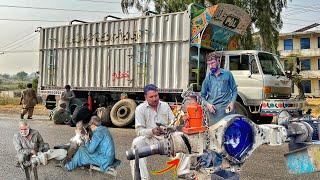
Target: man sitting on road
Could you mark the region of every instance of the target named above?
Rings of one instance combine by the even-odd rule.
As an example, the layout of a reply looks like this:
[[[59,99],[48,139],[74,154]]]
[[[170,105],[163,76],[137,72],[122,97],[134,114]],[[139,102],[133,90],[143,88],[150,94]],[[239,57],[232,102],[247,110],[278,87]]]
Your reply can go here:
[[[159,141],[163,139],[164,130],[160,127],[157,127],[156,123],[160,123],[164,125],[170,125],[174,120],[174,116],[169,105],[166,103],[159,100],[158,88],[154,84],[150,84],[144,87],[145,102],[141,103],[136,109],[135,114],[135,126],[137,137],[133,140],[132,144],[132,148],[139,148],[159,143]],[[185,157],[181,154],[179,154],[180,162],[178,169],[177,174],[179,178],[183,178],[190,175],[190,170],[189,157]],[[139,163],[140,173],[141,179],[150,179],[150,178],[146,164],[146,158],[140,158]],[[135,163],[133,159],[130,163],[132,172],[132,176],[135,180]]]
[[[19,122],[19,132],[14,135],[13,143],[15,148],[17,152],[17,156],[19,165],[22,165],[25,161],[29,161],[32,155],[37,155],[37,152],[45,152],[49,150],[49,146],[46,142],[45,144],[42,137],[38,131],[30,128],[29,124],[25,121],[24,120]]]
[[[66,102],[62,101],[61,100],[59,107],[55,108],[52,113],[52,118],[55,124],[65,124],[71,120],[71,116],[69,112],[66,108],[67,107]]]
[[[88,103],[85,103],[81,106],[76,108],[72,115],[72,119],[71,120],[68,124],[74,128],[77,123],[77,122],[81,121],[85,124],[87,124],[90,120],[92,114],[91,113],[91,112],[88,107]]]
[[[100,167],[100,170],[104,172],[108,170],[110,165],[112,165],[115,159],[115,148],[113,139],[109,131],[105,126],[101,126],[101,120],[97,116],[93,116],[90,121],[88,125],[92,132],[93,132],[91,140],[89,140],[89,135],[87,134],[84,136],[86,141],[84,146],[81,146],[73,157],[71,161],[64,165],[64,166],[69,172],[77,167],[80,167],[86,165],[96,165]]]

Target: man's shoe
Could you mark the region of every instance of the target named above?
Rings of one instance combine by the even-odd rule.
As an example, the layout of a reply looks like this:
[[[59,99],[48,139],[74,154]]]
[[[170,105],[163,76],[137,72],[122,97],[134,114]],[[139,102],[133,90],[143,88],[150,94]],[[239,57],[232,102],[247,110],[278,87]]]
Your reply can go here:
[[[27,119],[32,119],[32,117],[28,117]]]
[[[47,165],[48,163],[48,154],[47,153],[43,153],[43,163],[42,161],[43,165]]]
[[[178,179],[194,180],[196,179],[194,174],[193,173],[190,173],[186,174],[178,175]]]
[[[64,162],[60,161],[59,163],[54,166],[59,167],[66,171],[69,171],[66,166],[67,165],[62,163]]]

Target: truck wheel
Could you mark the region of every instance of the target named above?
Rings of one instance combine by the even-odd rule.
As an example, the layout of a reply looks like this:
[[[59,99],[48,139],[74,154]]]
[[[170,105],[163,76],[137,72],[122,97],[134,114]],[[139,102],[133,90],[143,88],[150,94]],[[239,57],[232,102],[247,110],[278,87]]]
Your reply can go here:
[[[134,100],[130,99],[123,99],[114,104],[114,105],[111,110],[110,114],[111,120],[113,124],[119,127],[123,127],[128,125],[134,121],[134,116],[135,110],[137,105]]]
[[[113,125],[112,124],[110,116],[110,113],[112,106],[107,106],[109,107],[98,109],[97,110],[97,116],[101,119],[102,125],[109,126]]]
[[[258,120],[260,120],[259,123],[264,124],[268,124],[272,123],[273,119],[273,116],[259,116],[260,119]]]
[[[235,102],[235,110],[237,114],[240,114],[245,116],[252,121],[256,123],[257,121],[255,117],[254,119],[254,116],[248,111],[246,107],[244,107],[241,103],[237,102]]]
[[[243,115],[247,117],[249,117],[249,113],[245,107],[241,104],[239,102],[235,102],[235,105],[234,103],[236,113],[239,114]]]

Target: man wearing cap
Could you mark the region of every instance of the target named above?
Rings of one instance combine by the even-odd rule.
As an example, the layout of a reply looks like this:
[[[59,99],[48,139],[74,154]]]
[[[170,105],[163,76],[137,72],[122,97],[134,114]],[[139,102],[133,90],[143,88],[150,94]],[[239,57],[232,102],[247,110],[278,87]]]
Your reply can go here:
[[[161,140],[164,139],[164,130],[156,125],[156,123],[160,123],[164,125],[170,125],[174,120],[174,116],[169,105],[166,103],[159,100],[158,88],[153,84],[149,84],[144,87],[145,102],[141,103],[136,109],[135,114],[135,128],[137,136],[132,143],[132,148],[138,148],[151,145],[156,144]],[[189,174],[189,163],[188,159],[181,155],[177,173],[178,176],[184,176]],[[146,163],[146,158],[140,158],[139,163],[140,173],[141,179],[150,179]],[[132,174],[133,179],[135,179],[135,162],[133,160],[130,162]]]
[[[93,116],[88,124],[93,133],[90,141],[88,133],[85,136],[85,145],[79,148],[75,155],[73,156],[72,160],[64,165],[64,166],[69,172],[77,167],[80,167],[86,165],[90,165],[90,164],[99,166],[101,171],[107,171],[114,161],[115,159],[115,148],[113,139],[109,131],[105,126],[101,126],[101,120],[97,116]]]
[[[209,126],[214,124],[230,113],[234,113],[234,104],[236,100],[237,96],[237,87],[233,76],[230,71],[225,70],[220,67],[220,59],[222,55],[221,53],[212,52],[207,55],[206,60],[207,58],[207,64],[210,69],[210,71],[203,82],[201,92],[201,96],[203,99],[203,103],[207,108],[209,112]]]

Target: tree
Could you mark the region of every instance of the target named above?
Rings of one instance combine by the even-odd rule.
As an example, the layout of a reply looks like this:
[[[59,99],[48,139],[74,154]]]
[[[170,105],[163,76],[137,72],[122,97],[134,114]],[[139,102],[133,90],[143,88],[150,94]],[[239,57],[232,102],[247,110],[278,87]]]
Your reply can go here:
[[[22,71],[20,73],[19,71],[16,75],[16,76],[19,80],[23,80],[22,81],[26,79],[28,75],[26,72]]]
[[[38,83],[38,77],[36,77],[32,79],[32,88],[36,91],[37,91]]]
[[[238,6],[246,10],[250,15],[252,19],[252,22],[259,31],[259,34],[261,38],[262,50],[272,52],[276,52],[278,44],[278,39],[279,31],[282,27],[283,23],[281,18],[281,14],[282,10],[287,4],[287,0],[224,0],[122,0],[121,4],[123,11],[127,13],[129,8],[135,7],[138,11],[146,12],[153,2],[155,10],[159,13],[168,13],[186,10],[188,4],[193,3],[197,3],[202,5],[206,7],[211,6],[218,3],[222,3],[233,4]],[[248,26],[247,34],[240,39],[240,43],[243,49],[250,49],[254,47],[252,39],[253,28]]]
[[[7,80],[10,79],[10,75],[5,73],[0,75],[2,76],[2,77]]]
[[[300,61],[298,57],[299,57],[299,54],[290,54],[290,55],[286,57],[285,62],[285,68],[290,71],[290,73],[289,77],[292,81],[298,88],[299,92],[299,95],[295,98],[300,99],[305,99],[304,89],[303,87],[302,80],[302,76],[298,73],[300,73],[300,69],[299,67]]]

